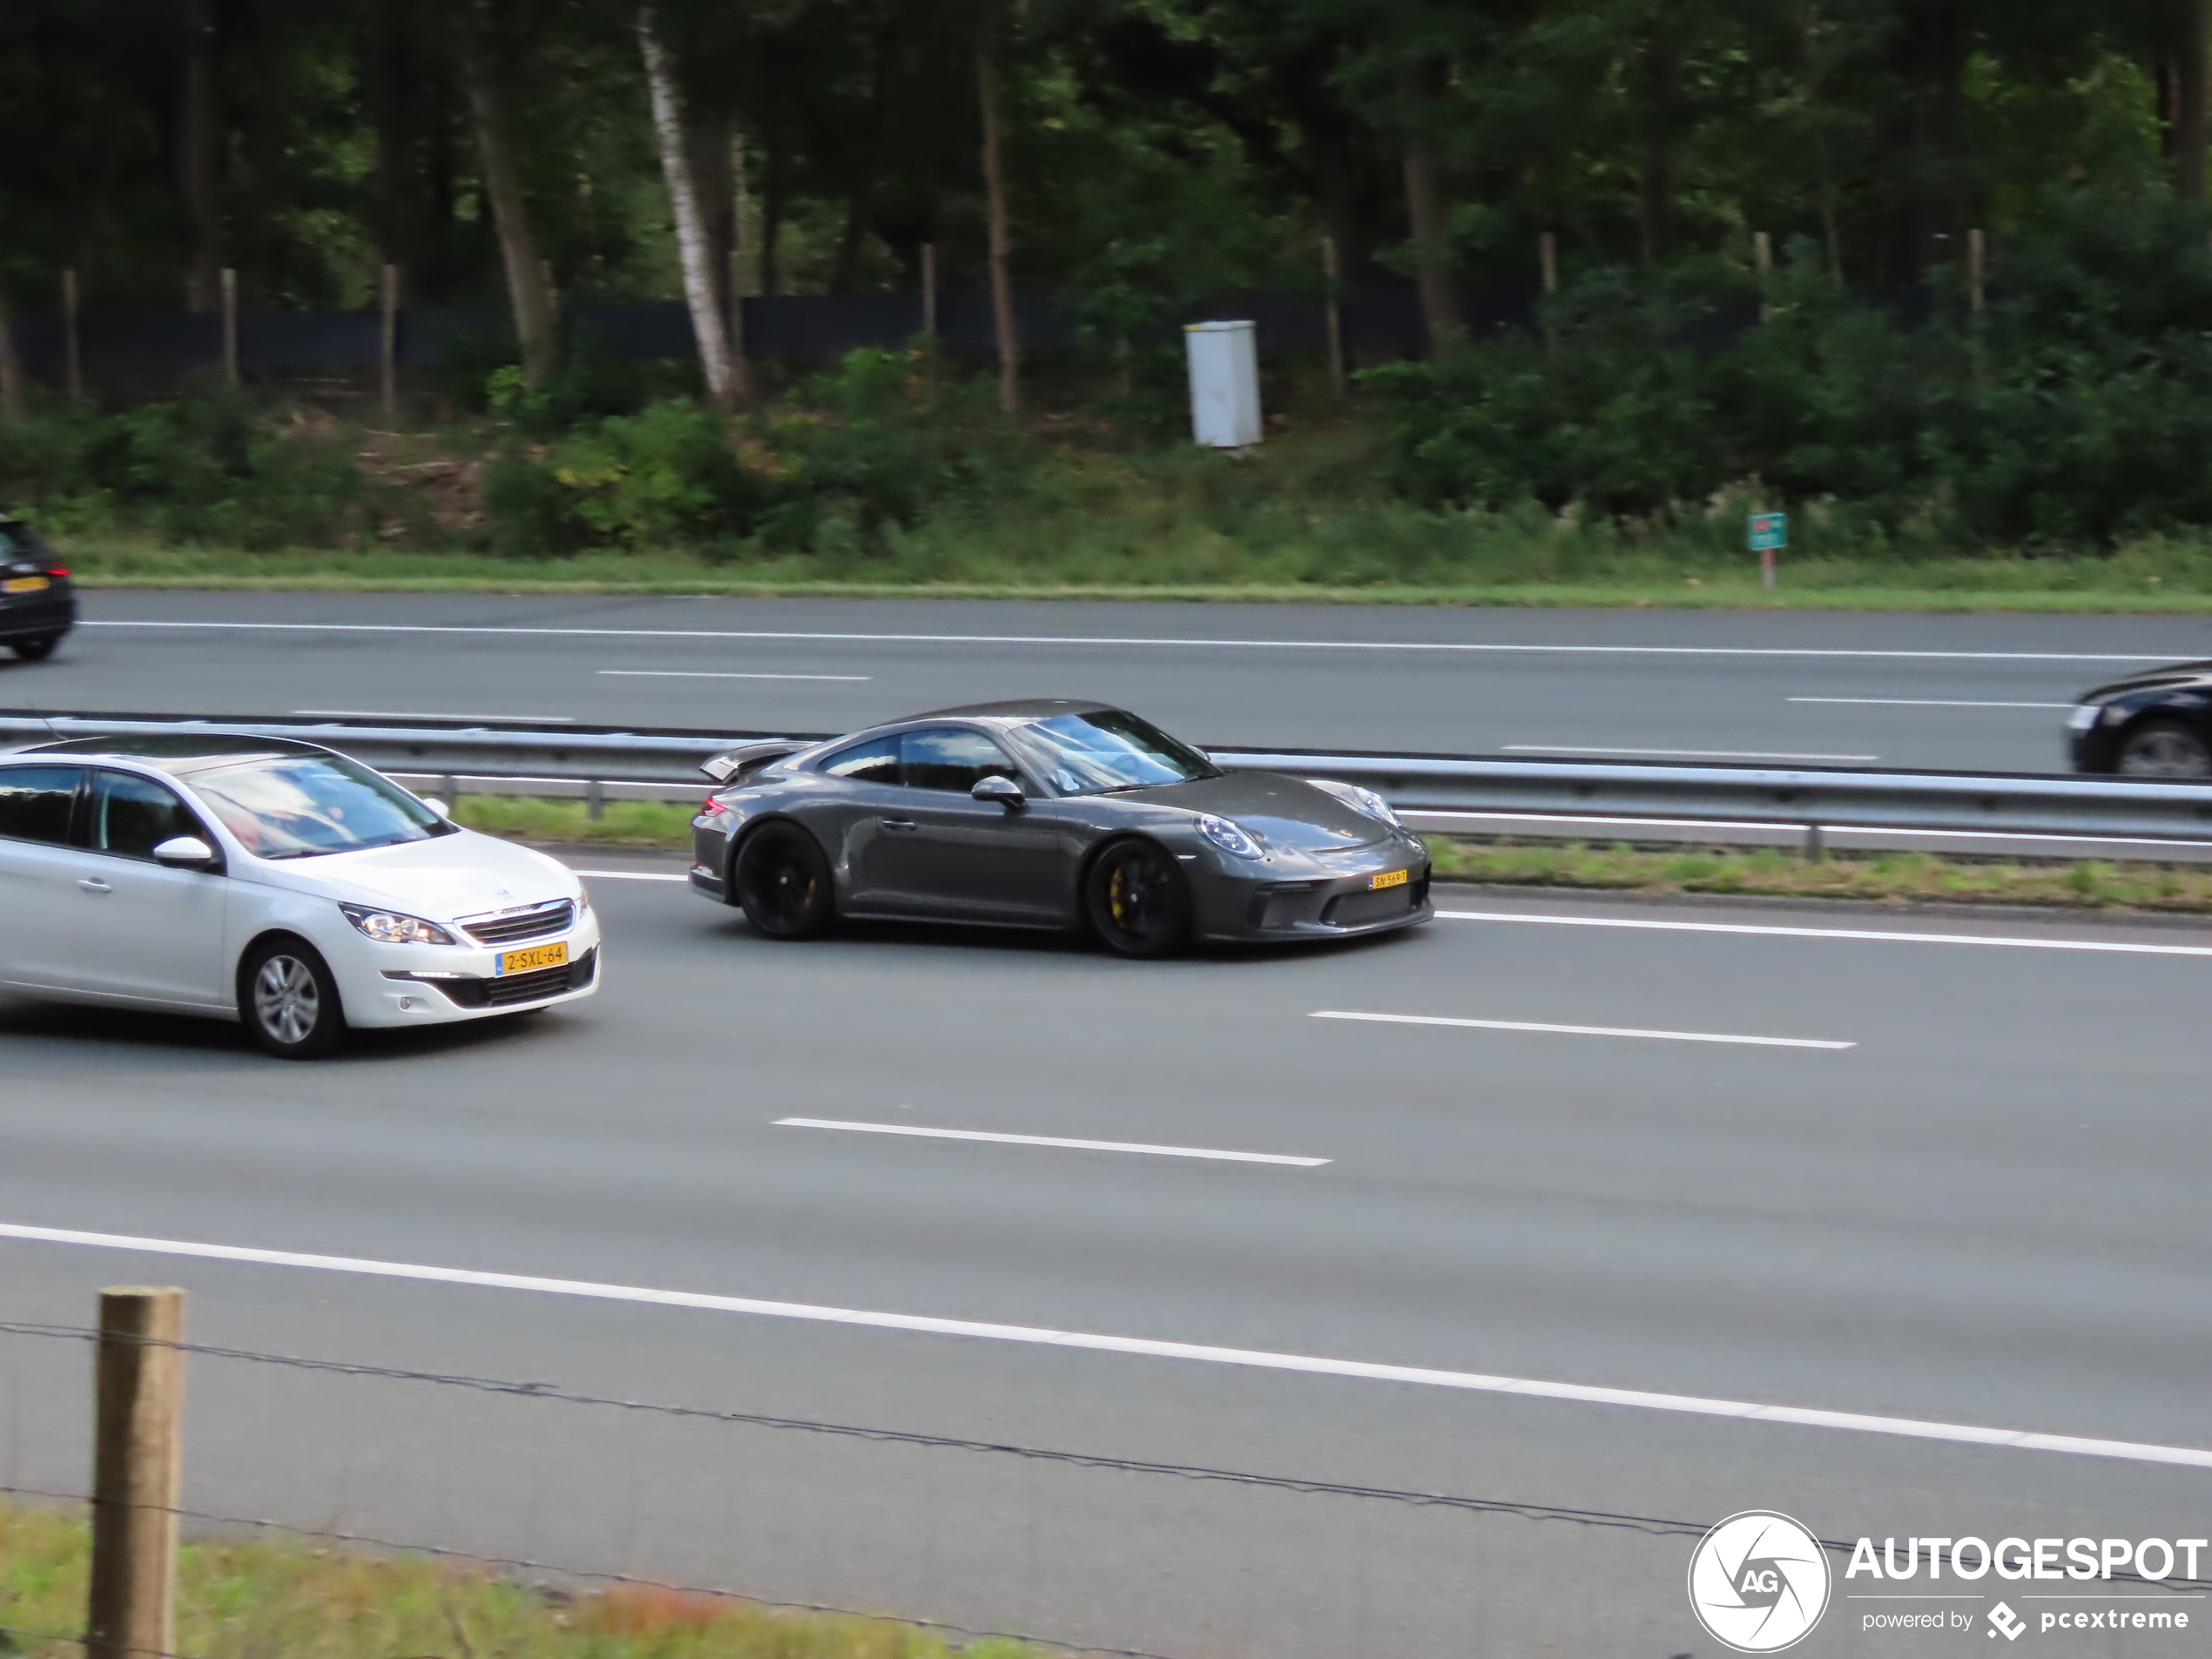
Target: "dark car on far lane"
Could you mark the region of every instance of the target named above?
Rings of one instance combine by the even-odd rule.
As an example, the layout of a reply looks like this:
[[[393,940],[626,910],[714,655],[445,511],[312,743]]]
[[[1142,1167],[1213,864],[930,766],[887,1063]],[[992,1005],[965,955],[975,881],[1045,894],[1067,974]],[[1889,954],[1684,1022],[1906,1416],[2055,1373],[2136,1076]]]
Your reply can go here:
[[[1413,926],[1432,917],[1427,850],[1372,792],[1336,782],[1229,771],[1136,716],[1101,703],[1040,698],[950,709],[880,725],[820,744],[759,743],[717,757],[704,768],[719,786],[694,820],[693,887],[743,910],[757,930],[779,940],[814,936],[844,916],[1082,929],[1118,954],[1163,956],[1195,940],[1277,942],[1352,937]]]
[[[0,644],[10,646],[19,658],[34,661],[49,657],[77,621],[77,607],[69,568],[22,522],[0,516]]]
[[[2152,777],[2212,778],[2212,662],[2195,662],[2148,671],[2085,692],[2068,718],[2072,764],[2077,772]]]

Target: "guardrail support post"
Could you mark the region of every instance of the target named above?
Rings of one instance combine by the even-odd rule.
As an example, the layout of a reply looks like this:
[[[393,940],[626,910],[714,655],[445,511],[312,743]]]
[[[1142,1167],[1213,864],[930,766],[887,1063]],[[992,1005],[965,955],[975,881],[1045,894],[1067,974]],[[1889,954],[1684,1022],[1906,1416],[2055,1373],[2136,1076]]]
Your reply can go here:
[[[174,1652],[174,1602],[181,1480],[183,1354],[185,1291],[181,1289],[125,1286],[102,1291],[96,1363],[96,1419],[91,1560],[87,1614],[86,1659],[148,1659]]]
[[[1824,861],[1825,851],[1823,826],[1817,823],[1808,823],[1805,826],[1804,855],[1806,861],[1815,863]]]
[[[597,821],[604,819],[605,806],[604,782],[601,779],[595,778],[587,780],[585,786],[588,819]]]

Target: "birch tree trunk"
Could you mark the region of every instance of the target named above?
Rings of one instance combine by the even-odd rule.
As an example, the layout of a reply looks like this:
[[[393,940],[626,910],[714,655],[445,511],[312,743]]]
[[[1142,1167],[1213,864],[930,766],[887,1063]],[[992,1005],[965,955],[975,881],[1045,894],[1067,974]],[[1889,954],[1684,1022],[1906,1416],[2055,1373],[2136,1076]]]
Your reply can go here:
[[[637,28],[665,179],[672,206],[685,290],[711,401],[726,410],[732,404],[731,362],[723,315],[718,301],[717,285],[683,127],[683,118],[670,62],[655,32],[651,4],[640,8]]]
[[[975,65],[981,122],[981,159],[987,199],[988,267],[995,339],[1000,370],[1000,407],[1004,413],[1016,413],[1020,407],[1020,347],[1010,284],[1007,206],[1001,154],[1000,79],[992,23],[988,17],[978,27],[975,47]]]
[[[481,0],[461,6],[456,17],[463,72],[480,155],[485,194],[489,198],[509,293],[526,383],[541,386],[551,368],[554,350],[554,308],[550,284],[536,253],[506,107],[505,88]]]

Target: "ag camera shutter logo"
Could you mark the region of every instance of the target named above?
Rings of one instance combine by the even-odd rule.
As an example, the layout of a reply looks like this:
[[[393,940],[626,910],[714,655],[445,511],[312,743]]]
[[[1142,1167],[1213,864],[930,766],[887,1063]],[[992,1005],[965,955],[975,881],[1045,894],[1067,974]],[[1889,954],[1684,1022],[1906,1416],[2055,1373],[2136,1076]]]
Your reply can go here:
[[[1813,1630],[1829,1603],[1831,1581],[1827,1555],[1816,1537],[1797,1521],[1779,1513],[1753,1510],[1734,1514],[1710,1528],[1694,1550],[1689,1571],[1689,1597],[1698,1621],[1714,1639],[1738,1652],[1766,1655],[1790,1648]]]

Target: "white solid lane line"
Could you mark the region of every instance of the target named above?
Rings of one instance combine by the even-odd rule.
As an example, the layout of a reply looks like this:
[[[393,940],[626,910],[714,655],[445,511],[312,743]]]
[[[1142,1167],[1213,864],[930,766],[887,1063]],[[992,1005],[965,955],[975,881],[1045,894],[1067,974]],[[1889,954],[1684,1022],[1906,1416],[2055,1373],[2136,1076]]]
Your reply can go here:
[[[681,873],[577,869],[572,871],[580,877],[593,880],[616,880],[676,882],[687,881],[688,874]]]
[[[510,724],[574,724],[577,717],[556,717],[510,714],[453,713],[428,711],[406,711],[314,709],[299,709],[292,711],[294,716],[320,718],[494,721]]]
[[[1797,840],[1803,836],[1804,825],[1775,820],[1726,820],[1512,812],[1483,812],[1401,807],[1400,816],[1410,820],[1447,820],[1491,824],[1551,823],[1614,827],[1662,827],[1741,831],[1766,831]],[[1909,826],[1880,826],[1822,824],[1823,833],[1831,838],[1856,836],[1882,838],[1906,835],[1921,838],[2014,842],[2059,843],[2074,846],[2140,846],[2168,848],[2212,846],[2212,841],[2180,840],[2175,838],[2010,832],[1979,829],[1946,829]]]
[[[1339,1010],[1319,1010],[1309,1016],[1319,1019],[1472,1028],[1517,1032],[1831,1050],[1849,1049],[1857,1046],[1854,1042],[1737,1035],[1715,1034]]]
[[[1880,758],[1873,754],[1836,754],[1754,752],[1735,752],[1588,745],[1516,744],[1502,745],[1506,752],[1725,759],[1757,759],[1818,762],[1872,762]]]
[[[774,1120],[774,1126],[781,1126],[961,1141],[999,1143],[1020,1145],[1274,1164],[1312,1168],[1327,1164],[1331,1160],[1323,1158],[993,1132],[939,1129],[802,1117]]]
[[[476,1271],[0,1223],[0,1238],[666,1306],[1168,1359],[1647,1410],[2212,1469],[2212,1450],[1958,1424],[1227,1347]]]
[[[1437,919],[1541,925],[1911,943],[2031,949],[2212,957],[2212,947],[2155,944],[2118,941],[2093,941],[1892,931],[1549,915],[1473,911],[1437,911]]]
[[[691,671],[636,671],[605,669],[597,672],[603,677],[661,678],[698,679],[782,680],[866,683],[873,677],[853,675]]]
[[[846,643],[1132,646],[1540,654],[1905,659],[1950,661],[2017,661],[2155,663],[2184,660],[2191,652],[2182,650],[2156,654],[1964,651],[1826,648],[1666,646],[1656,645],[1181,637],[994,635],[792,631],[604,629],[529,626],[99,619],[79,623],[80,627],[220,631],[337,632],[441,635],[763,640]]]
[[[2064,711],[2076,705],[2066,703],[2013,701],[1792,696],[1787,698],[1790,703],[1807,704],[1924,707],[1984,708],[2049,711]]]

